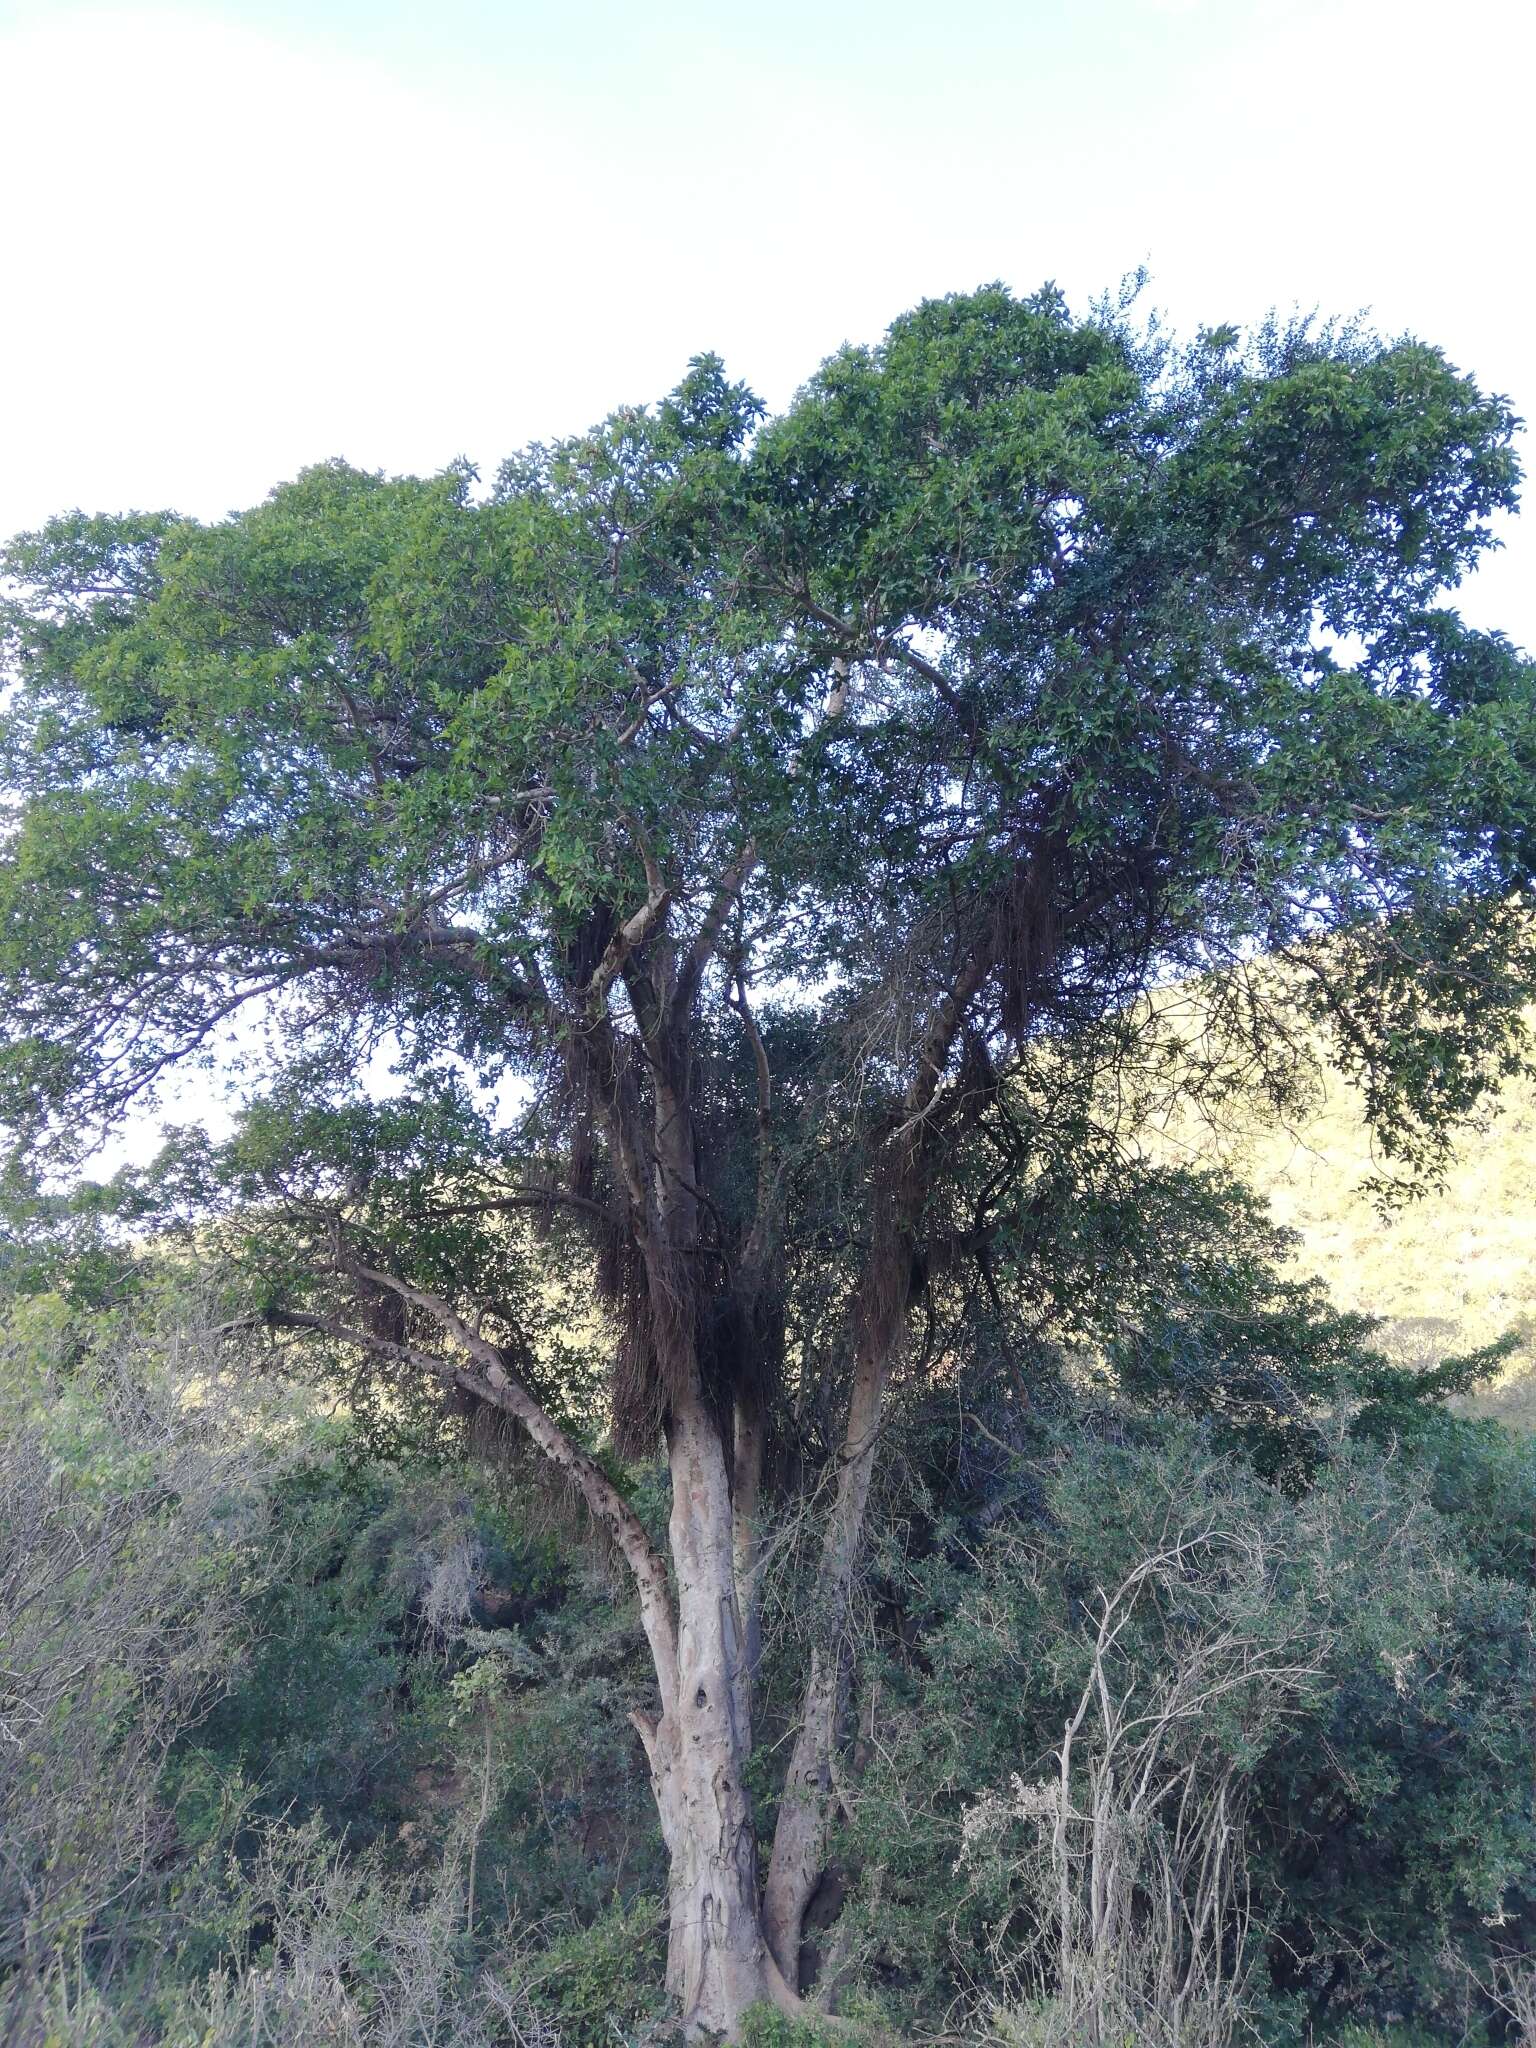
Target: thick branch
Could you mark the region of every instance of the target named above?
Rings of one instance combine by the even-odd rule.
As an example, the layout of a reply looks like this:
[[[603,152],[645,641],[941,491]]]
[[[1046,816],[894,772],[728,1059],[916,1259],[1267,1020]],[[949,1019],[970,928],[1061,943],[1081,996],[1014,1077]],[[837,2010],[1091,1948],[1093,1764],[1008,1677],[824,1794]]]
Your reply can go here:
[[[755,840],[750,837],[722,879],[715,897],[678,975],[671,1002],[671,1013],[674,1024],[686,1018],[705,970],[714,954],[726,921],[759,859]]]
[[[670,894],[664,889],[658,891],[653,885],[644,904],[615,932],[584,991],[591,1003],[600,1002],[632,951],[654,934],[665,915],[670,903]]]
[[[744,976],[738,972],[735,978],[735,995],[731,1005],[740,1017],[752,1048],[757,1078],[758,1157],[753,1219],[743,1252],[742,1265],[745,1274],[754,1281],[762,1274],[775,1215],[781,1175],[771,1142],[773,1113],[773,1077],[765,1043],[749,1004]]]
[[[878,652],[895,658],[931,684],[946,706],[969,728],[972,716],[955,684],[942,670],[919,654],[903,641],[893,636],[881,642]],[[811,600],[805,591],[797,591],[794,597],[809,616],[837,634],[845,647],[854,648],[859,637],[853,626]]]
[[[984,983],[995,962],[997,937],[995,923],[972,949],[952,983],[936,1004],[922,1042],[916,1067],[903,1096],[904,1118],[896,1136],[909,1137],[931,1110],[953,1046],[964,1024],[969,1005]]]
[[[485,956],[483,935],[472,928],[426,923],[407,929],[384,927],[350,934],[328,945],[295,948],[292,958],[299,969],[333,968],[346,970],[368,967],[389,954],[426,962],[447,962],[462,968],[494,989],[498,994],[520,1005],[536,1006],[548,1003],[539,987]]]
[[[675,1695],[677,1671],[676,1633],[665,1567],[636,1514],[590,1455],[570,1438],[508,1370],[501,1350],[462,1320],[447,1301],[382,1270],[349,1260],[348,1269],[357,1277],[386,1288],[433,1317],[477,1363],[480,1371],[466,1376],[461,1368],[447,1367],[456,1381],[516,1418],[541,1452],[574,1481],[594,1516],[608,1528],[636,1581],[644,1624],[665,1702]],[[441,1370],[432,1355],[399,1347],[413,1362]],[[353,1339],[378,1348],[387,1342],[352,1333]]]

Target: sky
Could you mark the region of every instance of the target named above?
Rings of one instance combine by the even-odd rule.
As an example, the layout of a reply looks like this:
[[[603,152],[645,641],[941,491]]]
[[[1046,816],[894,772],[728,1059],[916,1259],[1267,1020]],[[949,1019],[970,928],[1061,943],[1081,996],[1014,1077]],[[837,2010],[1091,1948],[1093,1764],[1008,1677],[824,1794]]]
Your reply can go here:
[[[1001,278],[1021,290],[1054,279],[1078,306],[1144,264],[1152,303],[1178,328],[1258,321],[1272,307],[1367,315],[1381,332],[1429,339],[1526,414],[1536,413],[1536,297],[1531,280],[1531,78],[1536,65],[1536,9],[1524,0],[786,0],[769,8],[693,0],[205,0],[181,6],[0,0],[0,538],[67,508],[167,507],[208,518],[251,503],[306,463],[338,455],[370,468],[426,472],[466,455],[489,473],[506,453],[670,389],[693,354],[711,349],[775,407],[843,340],[870,340],[915,300]],[[1503,548],[1463,594],[1467,614],[1536,648],[1536,516],[1506,527]]]
[[[1145,263],[1153,301],[1179,326],[1254,321],[1272,306],[1369,313],[1383,332],[1415,331],[1525,410],[1536,408],[1528,142],[1536,9],[1507,0],[986,0],[780,0],[778,5],[497,0],[208,0],[180,7],[0,0],[0,186],[5,254],[0,346],[0,535],[67,507],[166,506],[209,517],[252,502],[303,464],[333,455],[387,470],[434,470],[463,453],[489,471],[511,449],[669,389],[693,353],[710,348],[776,406],[844,339],[870,339],[917,298],[1001,278],[1024,290],[1054,278],[1078,304]],[[1516,527],[1467,608],[1536,644],[1536,540]]]

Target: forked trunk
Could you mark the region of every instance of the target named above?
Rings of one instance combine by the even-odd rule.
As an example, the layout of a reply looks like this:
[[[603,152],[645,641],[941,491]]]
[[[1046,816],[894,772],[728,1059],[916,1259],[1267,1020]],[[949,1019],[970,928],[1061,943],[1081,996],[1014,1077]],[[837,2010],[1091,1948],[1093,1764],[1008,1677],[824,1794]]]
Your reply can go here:
[[[837,1722],[846,1623],[864,1527],[889,1368],[904,1334],[913,1288],[917,1225],[924,1205],[934,1125],[924,1127],[970,1002],[986,978],[996,954],[1000,926],[993,925],[973,948],[931,1016],[915,1072],[903,1095],[904,1124],[892,1138],[893,1149],[877,1175],[874,1230],[854,1310],[855,1368],[835,1499],[822,1546],[817,1636],[798,1731],[781,1802],[765,1891],[764,1924],[772,1955],[789,1986],[797,1992],[804,1914],[824,1868],[833,1807]]]

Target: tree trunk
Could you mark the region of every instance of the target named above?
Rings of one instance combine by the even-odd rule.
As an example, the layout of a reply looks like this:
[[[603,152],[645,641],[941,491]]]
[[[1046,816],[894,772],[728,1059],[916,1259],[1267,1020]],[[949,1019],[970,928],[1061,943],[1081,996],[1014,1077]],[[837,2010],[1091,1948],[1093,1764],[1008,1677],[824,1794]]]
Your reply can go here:
[[[670,1861],[668,1984],[690,2036],[713,2032],[735,2040],[745,2011],[757,2001],[786,2002],[761,1925],[755,1833],[744,1771],[750,1745],[746,1654],[735,1590],[732,1508],[724,1448],[713,1420],[696,1401],[674,1411],[668,1435],[673,1497],[669,1537],[677,1579],[678,1648],[676,1688],[654,1729],[643,1728],[657,1804]]]
[[[798,1993],[804,1914],[823,1872],[833,1804],[833,1763],[842,1668],[842,1643],[863,1530],[891,1349],[899,1334],[906,1304],[906,1288],[901,1285],[886,1314],[862,1333],[845,1435],[837,1493],[822,1545],[818,1634],[802,1705],[801,1723],[784,1783],[764,1897],[764,1930],[773,1957],[789,1986]]]
[[[575,1483],[633,1571],[660,1692],[661,1718],[632,1717],[644,1744],[670,1864],[669,1992],[678,2000],[689,2036],[713,2033],[737,2040],[745,2011],[765,1999],[790,2012],[799,2005],[775,1966],[762,1933],[755,1835],[744,1774],[749,1747],[749,1678],[735,1587],[732,1500],[724,1445],[715,1421],[696,1392],[674,1401],[668,1431],[673,1498],[669,1535],[677,1585],[675,1615],[663,1566],[636,1514],[593,1459],[551,1420],[506,1365],[503,1354],[440,1298],[354,1260],[352,1274],[379,1283],[432,1314],[475,1363],[467,1369],[405,1344],[353,1330],[333,1319],[294,1315],[284,1319],[300,1327],[316,1327],[425,1369],[517,1417],[541,1451]]]
[[[773,1957],[789,1986],[797,1992],[804,1913],[823,1871],[834,1793],[833,1776],[844,1635],[874,1464],[885,1384],[911,1308],[917,1228],[927,1191],[936,1126],[932,1114],[948,1061],[974,998],[996,959],[1001,927],[995,918],[972,947],[931,1014],[913,1074],[903,1094],[904,1122],[890,1138],[891,1153],[877,1170],[873,1238],[854,1306],[855,1370],[834,1504],[822,1547],[819,1625],[798,1733],[779,1812],[764,1898],[764,1927]]]
[[[766,1430],[761,1397],[754,1388],[737,1396],[734,1415],[734,1457],[732,1493],[734,1573],[742,1626],[749,1710],[751,1694],[761,1660],[761,1493]]]

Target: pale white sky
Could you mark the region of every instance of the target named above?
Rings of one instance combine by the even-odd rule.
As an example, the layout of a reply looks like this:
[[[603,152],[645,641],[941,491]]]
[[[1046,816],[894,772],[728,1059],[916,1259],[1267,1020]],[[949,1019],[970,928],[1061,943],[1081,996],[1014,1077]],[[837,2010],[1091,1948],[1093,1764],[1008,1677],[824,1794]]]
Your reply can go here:
[[[1416,330],[1526,410],[1536,405],[1530,265],[1530,85],[1536,36],[1530,0],[883,0],[530,4],[520,0],[207,0],[179,7],[0,0],[0,126],[4,299],[0,328],[0,534],[67,506],[167,505],[208,516],[251,501],[303,463],[332,454],[390,469],[434,469],[461,451],[487,467],[530,436],[577,429],[616,403],[658,396],[697,349],[711,348],[776,404],[843,338],[870,338],[915,298],[1000,277],[1024,289],[1053,276],[1079,301],[1145,260],[1157,300],[1180,325],[1257,318],[1272,304],[1369,311],[1386,331]],[[1536,643],[1535,542],[1517,531],[1470,608]]]
[[[1536,407],[1529,136],[1536,13],[1527,0],[783,0],[753,9],[724,0],[209,0],[179,6],[0,0],[0,536],[61,510],[165,506],[210,517],[252,501],[304,463],[332,455],[392,470],[433,470],[462,452],[487,469],[528,438],[578,429],[616,404],[658,397],[699,349],[714,348],[775,406],[844,338],[870,339],[915,299],[1000,277],[1023,289],[1053,277],[1080,303],[1141,262],[1153,270],[1152,299],[1179,325],[1256,320],[1272,305],[1368,312],[1384,332],[1416,331],[1530,414]],[[1468,613],[1536,646],[1536,517],[1465,593]]]

